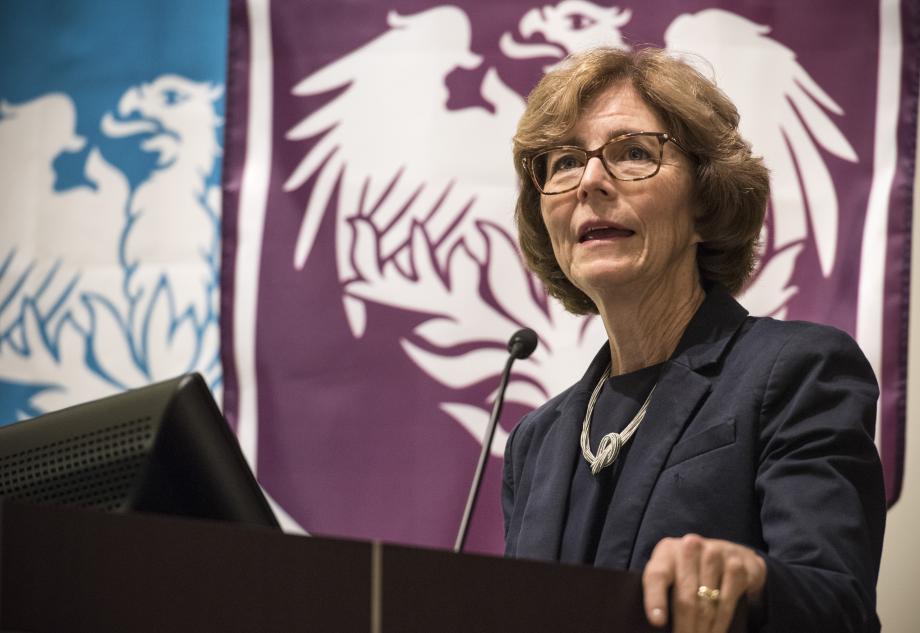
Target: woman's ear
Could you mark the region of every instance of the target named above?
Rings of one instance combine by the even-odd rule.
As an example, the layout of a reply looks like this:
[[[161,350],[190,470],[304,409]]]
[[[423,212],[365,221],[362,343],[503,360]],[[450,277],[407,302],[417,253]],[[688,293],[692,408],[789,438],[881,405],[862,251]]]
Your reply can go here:
[[[699,210],[703,207],[696,200],[692,206],[692,208],[694,229],[691,238],[692,243],[700,245],[704,240],[701,234],[700,228],[703,219],[704,213]]]

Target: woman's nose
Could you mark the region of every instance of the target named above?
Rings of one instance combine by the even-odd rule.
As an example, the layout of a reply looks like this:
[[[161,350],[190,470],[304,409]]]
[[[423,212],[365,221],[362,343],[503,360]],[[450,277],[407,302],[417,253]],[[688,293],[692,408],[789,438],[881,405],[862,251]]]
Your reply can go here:
[[[590,193],[598,193],[605,196],[613,194],[613,179],[606,170],[602,162],[602,159],[598,156],[588,160],[577,191],[579,200],[585,200]]]

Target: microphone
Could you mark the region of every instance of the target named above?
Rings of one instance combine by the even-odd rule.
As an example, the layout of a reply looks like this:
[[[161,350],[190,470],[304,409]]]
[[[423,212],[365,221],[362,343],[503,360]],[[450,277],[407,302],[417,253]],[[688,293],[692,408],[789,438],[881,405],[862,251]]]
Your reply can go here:
[[[535,349],[538,343],[537,335],[532,329],[526,328],[522,328],[514,333],[508,343],[508,351],[515,359],[525,359],[531,355]]]
[[[523,328],[513,334],[508,343],[509,356],[502,373],[500,385],[493,406],[490,418],[485,431],[482,448],[455,543],[453,552],[457,553],[461,552],[465,543],[471,516],[476,503],[486,463],[487,463],[497,422],[500,416],[511,368],[515,359],[525,359],[531,355],[537,346],[538,341],[536,333],[528,328]]]

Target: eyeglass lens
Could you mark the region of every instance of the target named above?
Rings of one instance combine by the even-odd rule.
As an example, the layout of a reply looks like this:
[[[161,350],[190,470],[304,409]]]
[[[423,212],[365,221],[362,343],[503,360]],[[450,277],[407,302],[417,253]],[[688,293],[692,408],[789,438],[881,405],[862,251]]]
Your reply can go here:
[[[650,134],[633,136],[609,142],[602,148],[601,155],[608,170],[618,179],[629,180],[646,178],[654,174],[659,166],[662,144],[659,136]],[[541,182],[544,193],[557,193],[575,188],[580,181],[586,167],[588,153],[583,149],[565,147],[554,148],[533,157],[533,170],[537,180]]]

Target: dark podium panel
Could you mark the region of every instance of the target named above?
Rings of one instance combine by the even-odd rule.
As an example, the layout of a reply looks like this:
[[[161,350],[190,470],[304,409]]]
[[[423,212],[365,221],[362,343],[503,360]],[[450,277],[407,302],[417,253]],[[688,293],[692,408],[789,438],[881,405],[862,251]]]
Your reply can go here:
[[[1,502],[0,507],[0,630],[27,633],[210,633],[366,632],[373,633],[525,633],[594,631],[640,633],[656,631],[644,620],[640,577],[629,573],[369,543],[285,535],[270,530],[146,515],[125,515]]]

